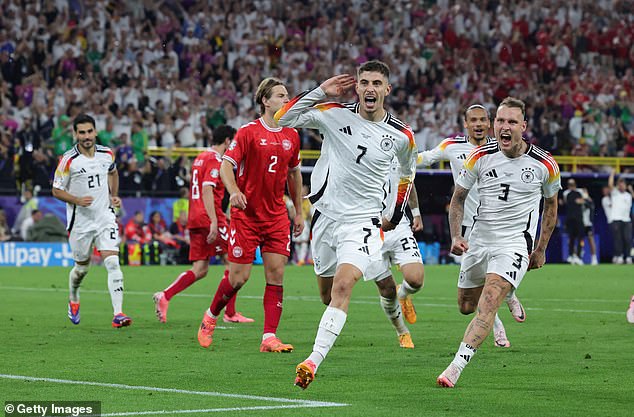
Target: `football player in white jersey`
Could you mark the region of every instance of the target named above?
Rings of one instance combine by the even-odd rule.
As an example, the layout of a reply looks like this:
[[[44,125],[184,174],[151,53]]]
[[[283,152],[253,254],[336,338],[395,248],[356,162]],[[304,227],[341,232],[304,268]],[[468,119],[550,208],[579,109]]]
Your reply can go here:
[[[321,318],[312,352],[308,358],[297,366],[295,384],[304,389],[314,380],[316,370],[330,350],[345,324],[351,292],[356,282],[362,277],[371,261],[379,257],[382,244],[382,230],[391,230],[400,222],[414,177],[416,157],[414,137],[410,128],[385,110],[383,106],[385,96],[391,91],[388,66],[380,61],[370,61],[361,65],[357,72],[358,80],[347,74],[335,76],[322,83],[320,87],[294,98],[274,115],[282,126],[302,127],[318,129],[323,137],[322,151],[311,175],[311,193],[308,197],[316,209],[313,217],[311,247],[315,270],[322,294],[330,291],[331,302]],[[394,157],[399,161],[399,180],[396,203],[385,212],[382,221],[384,186]],[[339,97],[354,86],[360,102],[346,105],[334,102],[318,103],[327,98]]]
[[[364,276],[364,280],[374,280],[379,290],[381,306],[396,331],[401,347],[411,349],[415,347],[409,330],[405,324],[404,319],[411,324],[415,323],[417,319],[416,311],[410,296],[418,292],[423,287],[424,279],[424,267],[421,254],[413,232],[422,230],[423,226],[416,189],[413,185],[408,203],[408,209],[395,229],[384,233],[384,241],[381,251],[381,258],[369,265]],[[399,169],[398,164],[395,159],[392,164],[390,175],[387,184],[388,196],[386,200],[386,207],[393,205],[396,198],[396,186],[399,180]],[[393,265],[398,265],[403,276],[403,283],[397,286],[391,270]]]
[[[490,125],[490,117],[487,109],[482,104],[474,104],[465,109],[463,114],[464,126],[467,132],[467,136],[458,136],[445,139],[434,149],[418,153],[418,167],[427,167],[440,161],[449,160],[454,182],[455,183],[466,158],[472,150],[479,146],[496,141],[488,136]],[[468,240],[473,225],[474,219],[479,202],[479,196],[476,188],[472,188],[469,192],[464,207],[464,213],[461,230],[463,237]],[[458,281],[458,303],[460,312],[465,315],[473,313],[476,309],[482,288],[463,288]],[[515,320],[519,322],[524,322],[526,317],[525,311],[515,292],[511,290],[507,297],[506,302]],[[496,313],[493,329],[494,339],[494,345],[498,347],[510,347],[510,343],[507,337],[504,325]]]
[[[475,317],[468,326],[454,359],[437,379],[437,383],[444,387],[454,387],[462,371],[491,331],[495,315],[501,303],[509,291],[518,288],[527,270],[543,267],[545,260],[545,252],[550,238],[557,221],[557,198],[561,185],[558,165],[549,153],[524,141],[521,134],[526,130],[525,106],[523,101],[508,96],[498,107],[494,125],[495,136],[497,141],[474,149],[467,158],[457,180],[450,206],[449,219],[452,238],[452,252],[458,255],[464,254],[459,279],[463,288],[482,288]],[[464,204],[470,189],[477,184],[480,201],[469,242],[461,235],[461,225],[464,213]],[[535,246],[540,203],[543,197],[544,201],[539,239]]]
[[[96,144],[96,135],[95,121],[90,115],[80,114],[73,120],[73,130],[77,144],[63,155],[55,172],[52,193],[54,197],[67,203],[67,229],[69,233],[69,243],[76,263],[69,275],[69,293],[68,316],[73,324],[79,324],[80,320],[79,287],[88,270],[93,245],[99,250],[108,274],[108,285],[114,313],[112,326],[116,328],[129,326],[133,320],[122,312],[123,294],[123,276],[119,264],[119,231],[116,221],[114,207],[119,207],[121,203],[118,193],[119,180],[113,152],[109,148]]]

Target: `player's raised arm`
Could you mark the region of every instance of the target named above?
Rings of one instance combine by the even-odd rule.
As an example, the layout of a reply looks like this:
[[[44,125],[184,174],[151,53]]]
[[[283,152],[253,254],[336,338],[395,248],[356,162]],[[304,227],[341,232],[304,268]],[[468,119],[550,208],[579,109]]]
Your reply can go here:
[[[394,227],[399,223],[404,213],[405,207],[408,201],[416,171],[416,167],[417,153],[413,133],[407,125],[402,131],[407,138],[407,142],[402,143],[401,150],[397,153],[400,169],[400,177],[397,190],[397,195],[395,205],[392,210],[388,211],[385,216],[386,220]],[[392,229],[384,223],[383,231],[391,230]]]
[[[420,168],[428,167],[440,161],[448,159],[445,154],[443,145],[444,141],[432,149],[418,153],[417,158],[417,167],[422,167]]]
[[[321,120],[321,112],[329,108],[334,104],[326,103],[316,105],[321,101],[329,97],[339,97],[356,84],[354,78],[346,74],[330,78],[313,90],[301,94],[295,97],[291,100],[275,113],[274,118],[279,125],[293,127],[319,128]]]

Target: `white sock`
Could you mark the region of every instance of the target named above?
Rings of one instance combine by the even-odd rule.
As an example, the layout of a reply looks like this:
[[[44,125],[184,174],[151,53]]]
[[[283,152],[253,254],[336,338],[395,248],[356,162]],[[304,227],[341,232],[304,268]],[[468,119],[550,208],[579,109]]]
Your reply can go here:
[[[209,307],[206,312],[206,315],[212,318],[217,319],[218,317],[219,316],[215,316],[211,311]]]
[[[318,367],[324,359],[332,347],[346,322],[347,315],[343,310],[328,306],[323,314],[319,325],[312,352],[307,359],[313,361],[316,365]]]
[[[499,331],[505,331],[504,325],[503,324],[497,313],[496,313],[494,321],[493,328],[494,334],[498,332]]]
[[[106,267],[108,275],[108,288],[110,293],[114,314],[115,315],[122,313],[123,293],[124,288],[123,285],[123,275],[119,265],[119,259],[118,255],[112,255],[104,259],[104,266]]]
[[[69,300],[75,303],[79,302],[79,290],[81,282],[88,272],[88,265],[75,264],[75,265],[71,270],[69,274]]]
[[[307,242],[303,242],[295,245],[295,247],[297,251],[297,259],[298,263],[300,261],[305,262],[308,251],[308,244]]]
[[[459,349],[454,358],[452,363],[458,367],[461,372],[475,354],[478,350],[463,342],[461,342]]]
[[[411,287],[404,279],[400,287],[397,295],[399,299],[403,299],[407,297],[407,295],[409,295],[417,293],[422,288],[415,288]]]
[[[398,336],[410,332],[404,323],[403,316],[400,303],[399,303],[397,298],[390,299],[380,296],[380,303],[387,317],[395,329]]]
[[[264,333],[262,337],[262,341],[263,341],[270,337],[274,337],[277,335],[274,333]]]

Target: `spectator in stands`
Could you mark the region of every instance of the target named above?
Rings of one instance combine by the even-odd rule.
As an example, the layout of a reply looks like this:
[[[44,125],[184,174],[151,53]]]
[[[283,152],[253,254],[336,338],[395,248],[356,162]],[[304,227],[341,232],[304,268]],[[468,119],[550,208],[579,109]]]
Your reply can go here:
[[[25,188],[22,194],[20,201],[22,205],[14,222],[12,230],[12,234],[22,237],[22,230],[23,224],[26,220],[31,218],[33,211],[37,210],[39,206],[39,201],[31,189]]]
[[[58,122],[57,127],[54,128],[52,132],[52,137],[54,148],[54,152],[56,156],[61,156],[65,152],[71,148],[73,144],[72,127],[70,121],[70,117],[64,114],[58,118]]]
[[[49,213],[42,216],[42,213],[38,211],[39,214],[36,216],[40,219],[35,219],[34,223],[27,231],[27,236],[26,241],[39,242],[66,242],[68,239],[68,232],[65,226],[56,215]]]
[[[143,174],[139,171],[136,158],[132,158],[123,163],[123,168],[119,172],[119,193],[124,196],[135,196],[139,197],[144,188],[143,187]]]
[[[20,236],[24,241],[28,241],[30,236],[29,235],[31,229],[37,222],[41,221],[43,217],[43,213],[40,210],[36,209],[31,212],[30,217],[26,218],[22,223],[20,227]]]
[[[144,229],[145,224],[144,219],[144,213],[141,211],[136,211],[131,219],[127,223],[125,227],[125,233],[126,241],[130,243],[138,243],[143,245],[149,241],[152,235],[148,235]]]
[[[188,213],[189,211],[189,188],[185,187],[181,187],[179,191],[179,198],[174,202],[172,207],[173,215],[173,222],[177,223],[183,212]]]
[[[178,264],[185,264],[189,263],[188,257],[189,257],[190,240],[189,235],[189,230],[187,229],[188,211],[180,211],[177,219],[171,224],[169,231],[178,245],[178,251],[175,259]]]
[[[7,222],[6,211],[2,208],[0,208],[0,242],[10,241],[12,237],[10,228]]]

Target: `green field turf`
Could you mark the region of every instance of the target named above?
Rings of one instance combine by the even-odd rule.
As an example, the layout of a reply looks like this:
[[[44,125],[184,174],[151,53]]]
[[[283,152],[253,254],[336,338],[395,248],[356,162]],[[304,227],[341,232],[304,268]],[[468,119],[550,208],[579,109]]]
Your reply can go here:
[[[395,334],[379,305],[375,284],[360,282],[355,288],[347,324],[311,386],[305,392],[293,386],[295,366],[309,354],[324,306],[319,301],[311,267],[289,267],[286,274],[284,312],[278,335],[296,348],[291,354],[258,353],[263,319],[262,307],[263,281],[262,267],[254,267],[251,282],[239,293],[238,310],[256,319],[256,323],[223,325],[216,330],[213,346],[207,350],[197,346],[196,331],[221,275],[220,267],[212,267],[209,276],[172,300],[166,325],[155,319],[151,295],[171,282],[183,267],[124,267],[126,293],[123,310],[135,320],[131,328],[111,329],[111,310],[104,267],[92,267],[82,289],[80,326],[72,325],[66,316],[68,268],[0,268],[0,400],[47,400],[102,401],[102,413],[113,415],[137,415],[328,416],[631,416],[634,402],[634,368],[631,357],[634,344],[634,325],[626,323],[625,312],[634,289],[633,266],[587,266],[550,265],[528,274],[518,293],[527,310],[526,323],[515,323],[504,304],[500,313],[512,345],[510,349],[495,348],[490,337],[466,369],[455,389],[441,389],[434,381],[452,359],[470,317],[460,315],[456,306],[456,266],[427,266],[425,289],[414,297],[420,321],[410,326],[416,350],[401,350]]]

